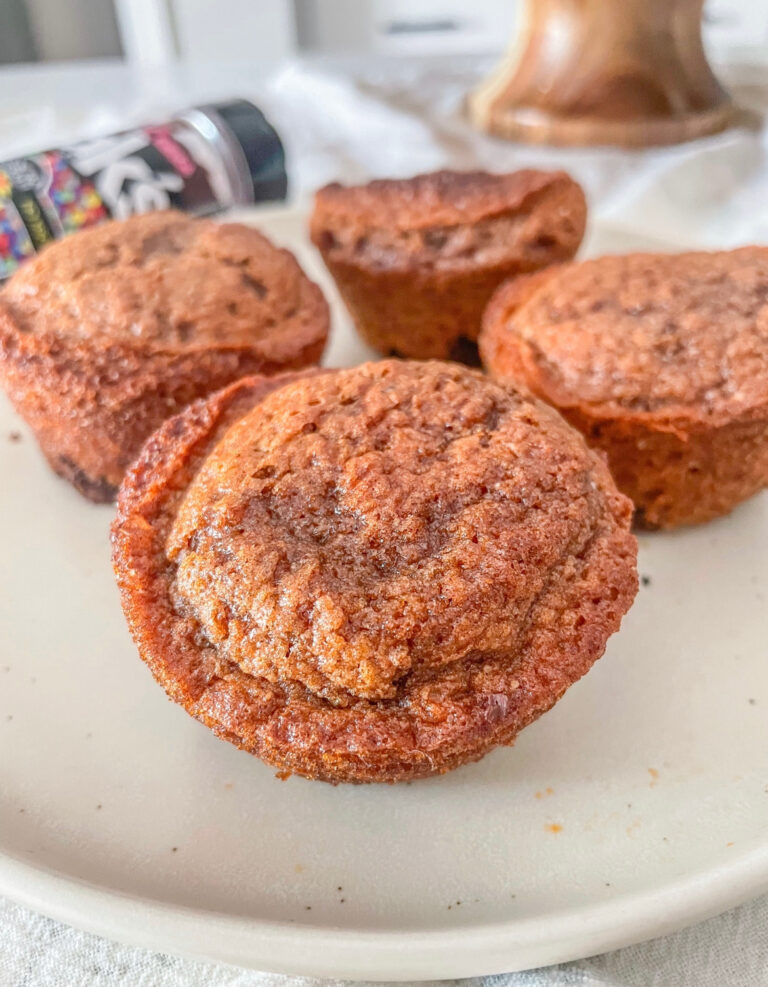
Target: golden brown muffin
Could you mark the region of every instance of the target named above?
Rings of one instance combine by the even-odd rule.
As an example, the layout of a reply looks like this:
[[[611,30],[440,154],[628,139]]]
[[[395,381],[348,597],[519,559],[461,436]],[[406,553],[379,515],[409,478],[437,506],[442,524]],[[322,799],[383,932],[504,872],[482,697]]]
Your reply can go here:
[[[493,375],[518,380],[555,407],[598,448],[605,452],[619,488],[634,500],[639,524],[660,529],[705,521],[729,512],[735,505],[768,485],[768,248],[748,247],[732,251],[670,255],[634,254],[569,265],[503,286],[488,306],[480,345],[484,362]]]
[[[517,732],[545,711],[599,658],[637,592],[636,542],[629,532],[631,503],[617,492],[604,463],[554,411],[536,400],[456,364],[380,362],[351,369],[238,382],[170,420],[152,437],[122,485],[113,532],[113,559],[125,613],[141,655],[170,696],[215,733],[281,769],[332,782],[393,782],[447,771],[515,738]]]
[[[221,224],[171,211],[152,213],[102,225],[54,243],[21,269],[0,293],[0,381],[20,415],[29,423],[52,467],[92,501],[109,501],[145,439],[161,422],[191,402],[247,374],[270,374],[315,363],[321,357],[328,331],[329,313],[319,288],[306,278],[290,252],[276,248],[260,232],[239,224]]]
[[[506,279],[572,258],[583,238],[587,206],[580,186],[565,174],[526,170],[504,175],[442,171],[403,180],[379,180],[360,187],[328,186],[317,192],[310,233],[334,279],[361,335],[381,353],[419,358],[452,358],[477,363],[476,343],[483,310],[494,290]]]

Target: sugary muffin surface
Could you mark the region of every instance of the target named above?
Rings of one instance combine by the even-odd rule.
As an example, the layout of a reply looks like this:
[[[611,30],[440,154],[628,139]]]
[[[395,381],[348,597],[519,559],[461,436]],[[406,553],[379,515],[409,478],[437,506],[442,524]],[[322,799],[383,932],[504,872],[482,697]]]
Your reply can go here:
[[[394,698],[400,681],[466,660],[467,655],[513,650],[530,609],[553,567],[569,552],[577,553],[588,543],[605,510],[604,498],[592,481],[590,456],[564,429],[551,425],[542,433],[540,413],[529,402],[476,376],[441,366],[421,367],[386,363],[284,386],[236,424],[211,454],[181,505],[169,545],[178,569],[175,591],[227,657],[246,671],[275,681],[292,680],[333,701]],[[552,469],[560,469],[560,483],[552,484]]]
[[[728,252],[702,252],[671,255],[641,254],[602,258],[560,268],[531,282],[531,291],[513,286],[501,290],[488,312],[489,347],[498,347],[501,364],[506,334],[511,333],[525,346],[531,378],[528,382],[560,408],[575,403],[585,406],[614,406],[634,413],[673,414],[690,410],[712,422],[727,420],[768,403],[768,248],[748,247]],[[510,312],[505,321],[503,308],[510,301]]]
[[[128,620],[142,656],[171,696],[224,738],[287,770],[331,781],[394,781],[448,770],[506,741],[547,708],[599,657],[636,593],[635,544],[629,532],[630,505],[616,490],[604,465],[555,413],[524,395],[456,365],[385,362],[280,381],[243,380],[166,423],[148,444],[123,486],[113,535],[115,567]]]
[[[323,304],[317,288],[306,279],[292,255],[276,247],[256,230],[241,224],[223,224],[170,211],[149,213],[100,225],[52,244],[14,276],[2,292],[2,300],[21,331],[87,338],[94,336],[165,349],[193,349],[199,346],[263,345],[264,351],[285,349],[284,337],[294,331],[301,335],[302,310],[311,310],[312,332],[317,336]]]

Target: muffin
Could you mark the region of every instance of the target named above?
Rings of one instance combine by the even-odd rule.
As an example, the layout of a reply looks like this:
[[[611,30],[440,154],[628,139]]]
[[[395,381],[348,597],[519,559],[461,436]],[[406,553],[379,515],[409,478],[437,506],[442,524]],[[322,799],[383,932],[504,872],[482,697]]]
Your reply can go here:
[[[166,422],[147,444],[122,485],[113,532],[113,559],[124,610],[140,654],[170,697],[223,738],[284,771],[333,782],[393,782],[446,772],[514,739],[518,731],[548,709],[599,658],[637,592],[636,543],[629,531],[632,504],[617,491],[604,463],[552,408],[457,364],[383,362],[350,369],[237,382]]]
[[[560,411],[597,448],[604,451],[619,488],[635,501],[638,524],[655,529],[702,522],[723,514],[768,484],[768,248],[747,247],[733,251],[684,253],[676,255],[636,254],[588,261],[513,282],[499,289],[486,313],[480,347],[485,365],[494,375],[519,381]]]
[[[290,253],[275,247],[260,232],[239,224],[221,224],[171,211],[152,213],[98,226],[56,242],[20,270],[0,293],[0,380],[16,409],[33,430],[52,468],[92,501],[112,500],[122,477],[151,431],[188,403],[248,374],[269,374],[314,363],[321,357],[328,331],[329,311],[318,287],[307,279]]]
[[[404,180],[378,180],[357,188],[332,184],[317,192],[311,223],[311,236],[331,273],[362,337],[381,353],[418,358],[450,358],[477,363],[477,340],[483,311],[494,290],[506,279],[573,258],[581,241],[586,222],[586,205],[581,187],[566,174],[527,170],[503,175],[441,171]]]

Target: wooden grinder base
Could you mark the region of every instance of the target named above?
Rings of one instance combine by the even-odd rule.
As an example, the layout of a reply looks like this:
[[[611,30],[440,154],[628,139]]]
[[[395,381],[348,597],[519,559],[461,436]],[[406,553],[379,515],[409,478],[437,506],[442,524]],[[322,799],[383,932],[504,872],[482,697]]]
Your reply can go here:
[[[703,49],[701,31],[703,0],[527,0],[523,30],[513,52],[503,61],[493,76],[468,96],[468,113],[477,127],[508,139],[569,145],[608,144],[633,147],[681,142],[726,128],[733,106],[712,72]]]

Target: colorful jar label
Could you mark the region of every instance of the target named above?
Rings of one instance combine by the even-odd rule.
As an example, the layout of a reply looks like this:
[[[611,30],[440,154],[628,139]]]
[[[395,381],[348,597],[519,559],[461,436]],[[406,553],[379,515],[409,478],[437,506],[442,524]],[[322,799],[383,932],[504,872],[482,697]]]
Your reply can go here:
[[[168,125],[152,126],[0,163],[0,280],[8,277],[26,260],[50,241],[113,217],[121,219],[140,212],[175,207],[196,213],[210,212],[231,205],[230,182],[222,162],[210,143],[185,124],[177,122]]]

